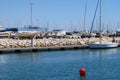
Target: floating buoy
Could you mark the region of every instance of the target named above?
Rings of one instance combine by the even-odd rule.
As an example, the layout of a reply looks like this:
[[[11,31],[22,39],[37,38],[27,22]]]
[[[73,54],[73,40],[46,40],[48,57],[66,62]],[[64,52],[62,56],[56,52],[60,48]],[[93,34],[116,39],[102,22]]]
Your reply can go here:
[[[85,76],[86,74],[86,69],[85,68],[81,68],[79,71],[79,73],[81,76]]]

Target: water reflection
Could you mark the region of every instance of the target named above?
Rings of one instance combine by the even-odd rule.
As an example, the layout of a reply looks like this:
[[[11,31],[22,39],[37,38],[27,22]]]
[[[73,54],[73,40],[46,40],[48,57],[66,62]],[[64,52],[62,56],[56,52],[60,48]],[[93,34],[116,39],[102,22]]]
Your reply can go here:
[[[80,80],[86,80],[86,76],[80,76]]]
[[[7,56],[5,55],[0,55],[0,63],[6,63],[7,60]]]
[[[99,72],[100,79],[98,80],[103,80],[102,77],[102,70],[103,72],[102,63],[102,51],[100,49],[99,54],[99,66],[100,64],[99,69],[100,67]]]

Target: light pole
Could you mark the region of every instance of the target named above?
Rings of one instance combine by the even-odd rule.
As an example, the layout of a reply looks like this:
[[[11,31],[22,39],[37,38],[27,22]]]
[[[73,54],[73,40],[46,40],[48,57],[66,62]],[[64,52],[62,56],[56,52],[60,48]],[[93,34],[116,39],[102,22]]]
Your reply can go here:
[[[87,0],[85,2],[85,7],[84,18],[84,29],[83,29],[85,32],[86,28],[86,17],[87,5]]]

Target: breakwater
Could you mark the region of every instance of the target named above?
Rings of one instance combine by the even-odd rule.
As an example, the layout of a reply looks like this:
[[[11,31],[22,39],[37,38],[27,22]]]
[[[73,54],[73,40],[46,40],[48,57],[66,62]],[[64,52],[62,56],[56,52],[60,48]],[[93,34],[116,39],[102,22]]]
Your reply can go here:
[[[0,39],[0,49],[4,49],[15,48],[30,48],[32,44],[32,47],[52,47],[67,46],[78,45],[82,46],[87,44],[87,39],[56,39],[52,38],[46,39],[47,38],[43,39],[36,39],[32,40],[32,41],[31,43],[31,39],[25,39],[21,40],[17,39]]]
[[[34,40],[28,39],[21,39],[23,40],[17,39],[11,39],[5,38],[7,39],[0,39],[0,53],[15,52],[24,52],[39,51],[47,51],[56,50],[60,50],[75,49],[83,49],[88,48],[88,38],[70,39],[63,38],[59,39],[51,38],[46,39],[48,38],[38,39],[32,39]],[[99,41],[99,38],[93,38],[89,41],[92,43]],[[105,42],[112,41],[112,39],[106,40],[106,38],[103,38],[102,41]],[[120,43],[120,39],[118,37],[116,40],[117,43]]]
[[[39,51],[46,51],[61,50],[76,49],[80,49],[87,48],[87,39],[57,39],[51,38],[47,39],[46,38],[42,39],[36,39],[32,40],[32,43],[30,39],[19,40],[17,39],[0,39],[0,53],[16,52],[30,52],[34,51],[32,52]]]

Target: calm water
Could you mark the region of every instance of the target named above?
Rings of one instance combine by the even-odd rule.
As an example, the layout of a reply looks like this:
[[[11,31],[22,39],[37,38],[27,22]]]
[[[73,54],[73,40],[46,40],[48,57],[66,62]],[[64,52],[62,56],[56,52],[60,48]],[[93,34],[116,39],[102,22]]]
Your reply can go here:
[[[112,49],[94,50],[86,49],[82,50],[78,50],[60,51],[40,52],[34,53],[25,53],[7,54],[1,54],[0,57],[0,80],[120,80],[120,48],[116,48],[118,49]],[[80,77],[79,74],[79,69],[83,67],[86,68],[87,72],[87,73],[86,77]]]

